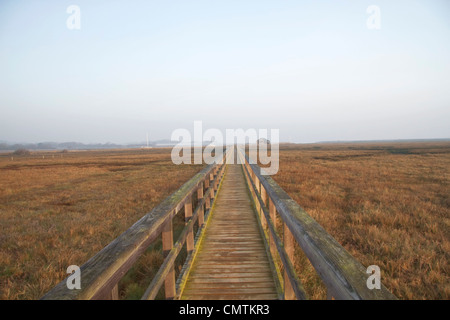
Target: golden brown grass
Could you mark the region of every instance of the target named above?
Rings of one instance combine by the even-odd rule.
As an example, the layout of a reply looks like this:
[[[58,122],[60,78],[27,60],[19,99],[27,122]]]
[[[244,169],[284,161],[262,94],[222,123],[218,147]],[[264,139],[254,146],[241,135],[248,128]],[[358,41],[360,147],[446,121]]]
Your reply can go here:
[[[81,265],[129,227],[200,170],[201,166],[176,166],[172,164],[169,149],[155,149],[151,150],[99,151],[59,153],[60,152],[35,153],[25,156],[14,156],[12,161],[10,155],[0,155],[0,299],[37,299],[68,275],[64,272],[69,265]],[[153,252],[149,250],[120,286],[122,298],[126,298],[134,295],[133,287],[139,286],[130,279],[140,281],[139,274],[145,268],[155,268],[162,260],[160,251]],[[157,242],[151,248],[158,248]]]
[[[292,197],[357,259],[366,266],[376,264],[381,267],[383,283],[401,299],[450,299],[449,272],[449,216],[450,208],[449,193],[450,143],[438,143],[378,144],[334,144],[291,146],[283,146],[280,155],[280,171],[274,178]],[[176,166],[171,163],[169,149],[101,151],[58,153],[50,152],[20,156],[0,155],[0,299],[37,299],[66,276],[65,269],[72,264],[80,266],[200,170],[201,166]],[[139,298],[162,262],[161,244],[158,239],[119,283],[120,298],[133,299]],[[297,247],[295,261],[300,277],[311,297],[317,299],[326,297],[325,288],[304,255]],[[183,225],[182,214],[174,227],[179,230]]]
[[[449,186],[450,142],[436,143],[354,144],[324,144],[320,145],[284,146],[280,153],[280,171],[273,179],[364,266],[375,264],[381,266],[382,282],[397,296],[402,299],[450,299],[449,266],[450,238],[450,191]],[[297,250],[297,267],[300,272],[300,277],[312,298],[324,298],[326,294],[324,286],[305,257]]]

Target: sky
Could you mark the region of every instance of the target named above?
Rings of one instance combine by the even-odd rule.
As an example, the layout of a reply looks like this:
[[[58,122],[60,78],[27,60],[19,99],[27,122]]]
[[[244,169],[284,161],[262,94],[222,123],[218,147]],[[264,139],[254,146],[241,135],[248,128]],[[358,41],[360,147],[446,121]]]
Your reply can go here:
[[[16,142],[73,141],[88,143],[128,143],[145,141],[147,132],[150,140],[169,139],[175,129],[184,128],[193,132],[194,121],[202,121],[204,129],[279,129],[281,141],[306,143],[319,141],[450,138],[450,0],[302,0],[203,0],[128,1],[122,0],[0,0],[0,141]],[[80,10],[80,29],[69,29],[66,22],[74,17],[66,8],[75,4]],[[369,28],[367,23],[374,15],[366,10],[373,4],[379,9],[378,29]]]

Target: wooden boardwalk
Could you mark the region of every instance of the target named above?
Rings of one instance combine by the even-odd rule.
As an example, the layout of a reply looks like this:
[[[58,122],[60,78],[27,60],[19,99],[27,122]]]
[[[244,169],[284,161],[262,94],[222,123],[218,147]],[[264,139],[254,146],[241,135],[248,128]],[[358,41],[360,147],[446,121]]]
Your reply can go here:
[[[81,290],[70,290],[67,285],[68,278],[59,283],[41,298],[45,300],[61,300],[120,299],[119,282],[153,242],[161,238],[164,260],[141,299],[154,300],[164,286],[165,299],[239,299],[268,299],[303,300],[308,298],[294,266],[296,250],[300,249],[309,260],[326,287],[328,298],[348,300],[397,299],[382,283],[380,289],[372,290],[367,287],[368,271],[292,199],[271,177],[264,174],[258,165],[251,163],[243,150],[236,150],[242,164],[231,164],[228,160],[235,154],[226,152],[223,159],[204,168],[182,186],[81,266]],[[173,218],[184,213],[185,225],[180,234],[174,237]],[[176,276],[176,261],[182,251],[187,253],[183,267]]]
[[[204,235],[182,294],[181,299],[237,299],[241,300],[248,299],[278,299],[273,275],[263,240],[242,169],[242,165],[227,165],[221,188],[211,214],[211,218]]]

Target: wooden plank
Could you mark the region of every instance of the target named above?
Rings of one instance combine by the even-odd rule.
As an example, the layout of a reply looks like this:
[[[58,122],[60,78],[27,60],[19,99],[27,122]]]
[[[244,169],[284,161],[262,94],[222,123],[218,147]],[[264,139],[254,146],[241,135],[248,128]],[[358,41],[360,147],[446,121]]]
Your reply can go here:
[[[240,243],[237,245],[233,245],[229,244],[221,245],[219,244],[215,247],[210,246],[203,248],[204,251],[219,250],[243,250],[247,249],[254,250],[265,250],[265,247],[260,245],[261,244],[253,243],[244,243],[245,247],[246,248],[242,248],[242,244]]]
[[[230,278],[209,278],[193,277],[190,281],[190,285],[199,283],[206,284],[217,284],[218,286],[222,286],[226,284],[230,284],[231,285],[235,284],[239,284],[258,283],[256,284],[263,283],[270,283],[274,284],[272,279],[267,280],[264,276],[264,278],[258,277],[252,277]]]
[[[192,293],[188,296],[182,297],[183,300],[189,300],[187,299],[198,300],[277,300],[278,298],[277,294],[273,293],[265,294],[222,294],[218,293],[212,294]]]
[[[164,256],[167,256],[173,248],[173,226],[172,219],[166,223],[163,229],[162,234],[162,240],[163,252]],[[175,275],[174,266],[172,265],[165,279],[165,295],[166,299],[173,299],[176,293],[175,282]]]
[[[231,265],[215,264],[203,264],[202,262],[202,265],[198,265],[196,269],[199,270],[209,269],[212,268],[225,270],[246,269],[258,271],[257,270],[269,271],[271,270],[269,266],[248,263],[248,264]]]
[[[202,227],[204,223],[204,210],[203,206],[199,209],[199,213],[198,222],[199,227]],[[197,190],[197,198],[199,201],[203,199],[203,184],[202,182]]]
[[[255,294],[265,294],[276,293],[273,287],[254,287],[236,286],[231,288],[220,288],[220,291],[217,290],[217,288],[198,288],[190,289],[186,288],[186,295],[189,295],[190,293],[199,294],[215,294],[219,293],[222,295],[227,295],[244,294],[248,295]]]
[[[286,225],[285,223],[283,229],[284,237],[283,235],[284,247],[287,255],[292,264],[294,263],[294,239],[291,232],[290,231]],[[290,281],[290,279],[287,270],[285,270],[284,273],[284,299],[287,300],[295,300],[295,293]]]
[[[116,284],[111,292],[111,300],[119,300],[119,293],[118,284]]]
[[[191,228],[187,236],[186,241],[187,252],[189,253],[193,251],[194,247],[194,238],[193,229]],[[192,218],[192,198],[188,201],[187,201],[184,208],[185,212],[185,218],[186,222],[189,221],[190,218]]]
[[[228,265],[241,264],[247,264],[252,263],[256,264],[261,262],[261,259],[258,257],[243,259],[239,257],[234,257],[230,258],[225,258],[213,259],[206,261],[202,261],[202,265],[205,264],[224,264]]]
[[[269,200],[269,211],[270,217],[272,221],[274,229],[276,230],[277,228],[276,221],[277,223],[276,214],[276,209],[274,204],[272,200],[270,198]],[[275,241],[273,236],[272,233],[269,233],[269,237],[270,241],[269,240],[270,249],[271,253],[274,258],[278,256],[278,254],[276,248]]]
[[[211,194],[213,193],[210,193],[210,195],[206,197],[205,198],[205,210],[209,210],[210,209],[211,199]],[[204,185],[205,183],[205,189],[209,188],[210,182],[210,180],[209,179],[205,179]],[[203,193],[202,196],[203,198]]]
[[[265,288],[269,288],[271,293],[273,290],[273,286],[272,282],[267,282],[257,281],[259,282],[248,283],[236,282],[232,283],[226,282],[219,283],[211,282],[207,282],[191,284],[185,289],[192,293],[198,292],[203,289],[213,289],[217,290],[218,288],[222,292],[226,292],[223,290],[230,289],[250,289]]]

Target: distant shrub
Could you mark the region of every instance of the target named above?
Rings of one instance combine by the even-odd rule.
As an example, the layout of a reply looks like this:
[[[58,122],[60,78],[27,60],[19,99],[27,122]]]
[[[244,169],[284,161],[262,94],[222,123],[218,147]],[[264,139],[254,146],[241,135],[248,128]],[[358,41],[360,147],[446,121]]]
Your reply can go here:
[[[411,153],[410,149],[402,149],[398,148],[394,148],[392,149],[388,149],[387,151],[392,154],[411,154]]]
[[[66,149],[64,149],[60,152],[63,153],[67,153],[70,152]]]
[[[13,152],[14,155],[28,155],[32,153],[29,150],[21,148],[22,149],[18,149]]]

